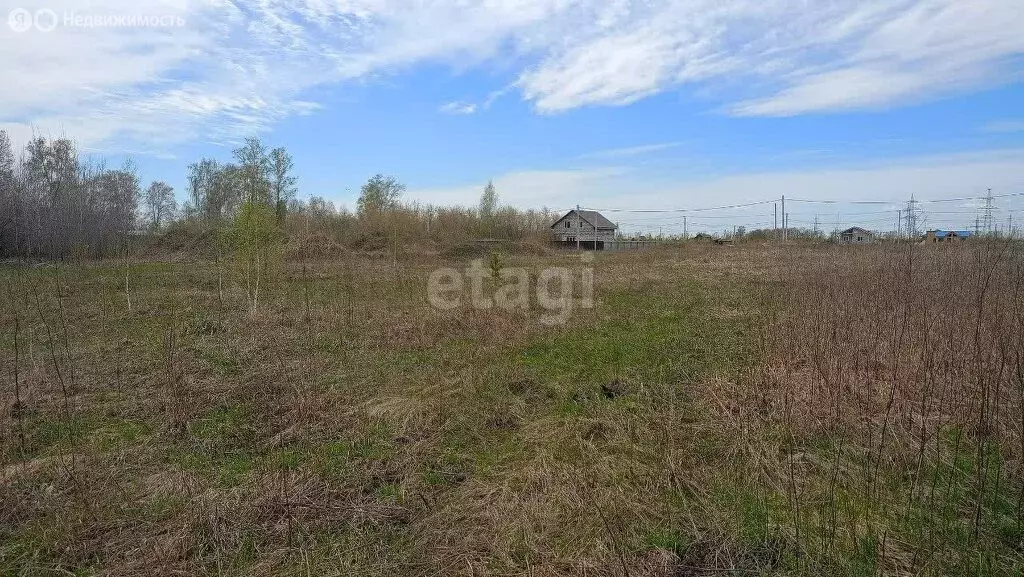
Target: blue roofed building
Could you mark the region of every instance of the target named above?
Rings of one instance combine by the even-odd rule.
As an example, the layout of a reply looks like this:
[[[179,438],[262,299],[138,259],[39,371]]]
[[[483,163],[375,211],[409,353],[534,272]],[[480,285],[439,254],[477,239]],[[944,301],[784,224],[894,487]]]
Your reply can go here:
[[[925,242],[930,243],[953,242],[959,242],[964,240],[973,236],[973,232],[968,230],[951,231],[941,230],[931,230],[926,233]]]

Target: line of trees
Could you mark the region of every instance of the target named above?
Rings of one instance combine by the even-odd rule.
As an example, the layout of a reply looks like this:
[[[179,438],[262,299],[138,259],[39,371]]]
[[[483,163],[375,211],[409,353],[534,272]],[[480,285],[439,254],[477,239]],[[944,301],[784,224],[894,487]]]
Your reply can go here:
[[[81,158],[73,142],[67,139],[48,140],[42,137],[35,137],[27,144],[20,156],[15,155],[7,132],[0,130],[0,256],[106,256],[115,251],[123,234],[135,228],[141,191],[136,169],[129,160],[117,169],[109,169],[101,162]]]
[[[206,158],[190,165],[187,172],[188,200],[183,208],[183,217],[187,219],[198,218],[214,224],[220,224],[234,218],[247,203],[263,205],[271,208],[279,225],[284,223],[289,205],[295,201],[297,191],[293,160],[284,147],[268,150],[258,138],[248,138],[244,145],[233,152],[233,162],[225,163]]]
[[[259,139],[249,138],[233,155],[233,162],[222,164],[212,159],[203,159],[188,168],[188,200],[179,212],[174,189],[165,182],[157,181],[142,190],[136,166],[128,159],[119,168],[110,169],[101,161],[81,156],[73,141],[65,138],[52,139],[36,136],[17,155],[6,131],[0,130],[0,257],[105,257],[114,255],[125,246],[127,237],[162,229],[178,220],[202,220],[217,226],[229,224],[247,204],[268,207],[279,227],[284,222],[289,205],[294,203],[296,188],[292,159],[284,148],[266,149]]]
[[[255,223],[264,223],[266,219],[252,209],[256,206],[272,208],[278,236],[292,240],[315,237],[312,242],[326,242],[361,250],[394,250],[397,246],[420,245],[448,245],[482,237],[516,240],[532,237],[546,240],[551,223],[559,216],[547,209],[522,211],[500,204],[495,186],[490,182],[483,190],[478,208],[448,207],[404,201],[407,186],[394,176],[377,174],[369,178],[362,186],[353,212],[317,195],[304,200],[298,198],[292,158],[282,147],[267,151],[258,139],[250,139],[234,153],[233,163],[222,163],[212,159],[202,159],[188,167],[188,199],[181,212],[183,224],[219,227],[232,223],[235,230],[253,230]],[[247,220],[246,226],[238,226],[239,214]],[[317,253],[318,247],[305,247]]]
[[[545,238],[556,215],[547,209],[522,211],[501,205],[493,183],[486,184],[477,207],[447,207],[403,201],[406,186],[393,176],[377,174],[362,185],[354,214],[317,195],[300,201],[292,158],[285,148],[267,148],[259,138],[247,138],[227,162],[205,157],[187,166],[185,200],[179,208],[173,187],[158,180],[143,188],[135,165],[129,160],[116,168],[109,168],[101,161],[80,155],[72,140],[35,137],[17,155],[6,132],[0,130],[0,258],[18,257],[41,258],[99,258],[116,256],[130,243],[129,237],[141,237],[173,227],[193,231],[219,230],[218,239],[234,238],[236,247],[246,245],[248,254],[267,253],[252,244],[314,236],[353,248],[371,250],[415,244],[445,245],[482,237],[518,240],[530,237]]]

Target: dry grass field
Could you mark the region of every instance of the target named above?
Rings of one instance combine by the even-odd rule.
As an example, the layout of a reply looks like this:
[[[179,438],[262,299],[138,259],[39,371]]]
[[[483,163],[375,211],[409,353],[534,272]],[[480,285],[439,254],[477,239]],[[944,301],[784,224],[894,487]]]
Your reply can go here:
[[[1024,289],[1024,257],[1015,244],[981,242],[959,246],[687,245],[596,255],[596,307],[574,310],[564,327],[538,323],[541,311],[435,310],[426,301],[427,278],[437,267],[466,265],[456,253],[393,255],[340,253],[305,262],[293,257],[275,264],[254,312],[236,264],[186,258],[3,266],[0,270],[0,455],[0,574],[16,575],[632,576],[745,575],[1017,575],[1024,573]],[[502,256],[510,267],[582,266],[574,253]]]

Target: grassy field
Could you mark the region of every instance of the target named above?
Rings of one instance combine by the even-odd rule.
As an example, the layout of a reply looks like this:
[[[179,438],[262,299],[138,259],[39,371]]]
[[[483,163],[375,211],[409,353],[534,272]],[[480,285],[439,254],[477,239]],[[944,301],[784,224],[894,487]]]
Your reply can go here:
[[[538,323],[541,311],[433,310],[426,300],[427,277],[439,266],[464,266],[468,256],[348,254],[306,263],[291,260],[274,265],[254,313],[236,266],[203,260],[100,262],[0,267],[3,473],[0,486],[0,573],[15,575],[631,575],[1018,575],[1024,572],[1023,518],[1024,261],[1015,245],[979,244],[961,247],[710,246],[694,244],[596,256],[596,307],[574,310],[565,327]],[[502,256],[510,267],[582,266],[574,253]]]

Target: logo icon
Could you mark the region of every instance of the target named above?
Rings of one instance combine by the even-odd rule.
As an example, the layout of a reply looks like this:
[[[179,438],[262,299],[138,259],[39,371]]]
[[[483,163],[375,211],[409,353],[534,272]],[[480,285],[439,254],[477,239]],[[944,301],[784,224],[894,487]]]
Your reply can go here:
[[[50,32],[55,30],[58,25],[58,16],[52,9],[41,9],[35,13],[35,25],[38,30],[42,32]]]
[[[14,32],[21,33],[28,31],[32,27],[34,22],[32,13],[28,10],[23,8],[15,8],[9,13],[8,20],[8,25]],[[56,15],[54,19],[56,20]]]

